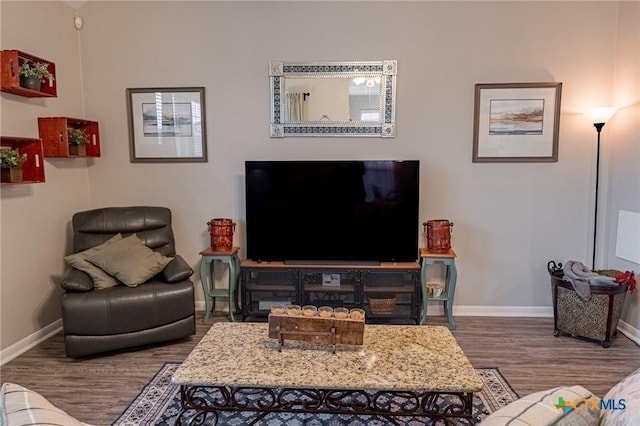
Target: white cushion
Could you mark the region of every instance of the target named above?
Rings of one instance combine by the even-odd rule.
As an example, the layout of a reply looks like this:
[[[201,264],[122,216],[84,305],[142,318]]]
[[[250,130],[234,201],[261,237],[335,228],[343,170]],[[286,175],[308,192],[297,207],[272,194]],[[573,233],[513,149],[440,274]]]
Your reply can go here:
[[[38,393],[18,385],[11,383],[4,383],[0,391],[0,424],[4,426],[45,425],[84,426],[91,426],[77,420],[53,405],[48,400]]]
[[[608,426],[636,426],[640,424],[640,369],[638,369],[612,387],[602,399],[609,405],[609,409],[605,409],[601,410],[601,424]]]
[[[491,414],[482,421],[482,426],[502,426],[507,424],[511,426],[543,426],[547,425],[582,426],[597,426],[599,421],[599,399],[586,389],[580,386],[559,387],[531,394],[515,401]],[[561,401],[568,402],[574,402],[578,405],[578,409],[563,409],[558,406]]]

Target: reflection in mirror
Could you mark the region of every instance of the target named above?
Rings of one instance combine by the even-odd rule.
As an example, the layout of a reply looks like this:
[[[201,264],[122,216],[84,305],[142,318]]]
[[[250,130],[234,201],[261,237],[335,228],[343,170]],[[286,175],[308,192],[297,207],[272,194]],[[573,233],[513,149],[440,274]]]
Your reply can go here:
[[[347,78],[317,78],[307,79],[291,78],[285,80],[286,112],[287,110],[286,121],[291,122],[324,121],[339,121],[344,122],[363,121],[380,122],[380,98],[381,94],[380,77],[361,77]]]
[[[395,89],[397,61],[381,61],[375,62],[282,63],[284,62],[270,62],[271,104],[271,137],[300,136],[366,136],[395,137]]]

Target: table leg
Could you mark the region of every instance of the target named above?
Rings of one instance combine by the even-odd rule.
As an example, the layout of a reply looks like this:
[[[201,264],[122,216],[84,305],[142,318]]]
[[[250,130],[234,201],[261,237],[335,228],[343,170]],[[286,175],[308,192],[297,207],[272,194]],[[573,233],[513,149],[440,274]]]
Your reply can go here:
[[[457,280],[457,270],[454,261],[447,261],[445,265],[447,269],[446,276],[446,281],[447,299],[444,303],[444,310],[447,318],[448,324],[448,328],[452,330],[456,330],[456,325],[453,316],[453,301],[455,293],[455,289]]]
[[[421,269],[421,303],[419,317],[419,325],[426,325],[427,321],[427,293],[426,289],[427,281],[426,277],[427,271],[427,263],[425,259],[423,259]]]
[[[236,311],[242,315],[242,309],[239,301],[241,292],[240,289],[240,260],[238,256],[234,256],[232,260],[235,262],[235,269],[234,282],[233,280],[234,286],[234,294],[235,307]],[[242,316],[243,320],[245,318]]]
[[[203,323],[206,323],[210,317],[212,305],[212,299],[211,295],[212,289],[213,261],[212,259],[208,259],[203,257],[201,261],[200,268],[199,272],[204,294],[205,304],[205,314],[203,318]]]
[[[232,322],[235,322],[234,314],[235,306],[234,298],[235,294],[236,271],[236,262],[232,256],[229,260],[229,273],[228,292],[229,298],[228,296],[229,315]]]

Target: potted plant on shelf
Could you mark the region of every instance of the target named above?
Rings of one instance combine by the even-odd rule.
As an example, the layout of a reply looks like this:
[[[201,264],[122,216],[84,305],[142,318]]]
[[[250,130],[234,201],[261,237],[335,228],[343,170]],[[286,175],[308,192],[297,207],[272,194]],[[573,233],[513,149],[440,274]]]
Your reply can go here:
[[[37,91],[40,91],[42,82],[47,80],[53,81],[54,77],[48,70],[49,63],[25,61],[20,65],[19,71],[20,77],[20,86]]]
[[[14,183],[19,183],[23,181],[22,165],[27,161],[27,154],[21,154],[18,150],[10,148],[3,148],[0,151],[0,164],[1,182]]]
[[[69,155],[80,156],[86,156],[86,145],[88,141],[88,136],[83,129],[77,128],[68,128]]]

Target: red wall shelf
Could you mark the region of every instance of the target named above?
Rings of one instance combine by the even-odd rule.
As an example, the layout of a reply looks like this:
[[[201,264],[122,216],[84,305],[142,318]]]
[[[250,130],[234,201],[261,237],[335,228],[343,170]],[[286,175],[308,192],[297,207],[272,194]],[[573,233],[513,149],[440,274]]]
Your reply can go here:
[[[16,50],[2,50],[0,53],[0,90],[6,92],[29,98],[42,97],[57,97],[57,90],[55,66],[53,62]],[[48,63],[47,70],[55,77],[42,85],[40,91],[30,89],[20,86],[19,66],[25,62],[37,62]]]
[[[44,152],[45,157],[79,158],[90,157],[100,157],[100,146],[99,127],[98,122],[89,120],[65,117],[39,117],[38,121],[39,135],[43,142]],[[82,129],[88,136],[89,140],[86,146],[86,155],[75,155],[71,154],[69,149],[68,132],[70,128]]]
[[[22,165],[23,177],[23,182],[16,183],[6,182],[0,183],[3,185],[15,185],[37,183],[45,182],[44,166],[43,159],[43,145],[41,139],[17,137],[3,136],[0,139],[0,145],[3,147],[9,147],[17,150],[22,154],[27,154],[27,161]]]

